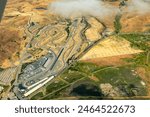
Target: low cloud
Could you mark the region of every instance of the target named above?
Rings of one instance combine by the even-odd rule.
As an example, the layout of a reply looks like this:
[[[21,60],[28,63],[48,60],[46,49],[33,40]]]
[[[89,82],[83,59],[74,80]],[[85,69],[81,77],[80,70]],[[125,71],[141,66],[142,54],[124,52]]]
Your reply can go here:
[[[77,17],[81,16],[90,15],[97,17],[102,17],[107,16],[119,11],[118,8],[113,6],[107,5],[105,3],[100,0],[58,0],[60,1],[51,2],[53,3],[49,4],[49,11],[56,14],[60,15],[64,17],[70,17],[74,16]]]
[[[127,7],[128,10],[126,11],[131,12],[135,12],[143,14],[146,13],[150,12],[150,0],[132,0],[132,1],[128,3],[128,9]]]
[[[90,15],[91,16],[98,17],[102,18],[106,16],[110,16],[119,12],[119,7],[117,6],[113,6],[109,4],[107,4],[101,0],[57,0],[55,1],[50,3],[48,7],[49,11],[52,13],[65,17],[77,17]],[[125,12],[134,12],[142,14],[150,12],[150,0],[131,0],[127,2],[126,10],[122,11]]]

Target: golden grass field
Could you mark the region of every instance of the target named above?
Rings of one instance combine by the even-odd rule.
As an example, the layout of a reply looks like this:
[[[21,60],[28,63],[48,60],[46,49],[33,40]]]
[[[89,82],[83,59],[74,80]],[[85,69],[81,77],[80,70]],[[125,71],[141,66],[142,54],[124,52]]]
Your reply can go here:
[[[142,50],[138,50],[138,49],[131,48],[130,43],[129,41],[128,43],[128,41],[124,39],[119,37],[119,40],[116,36],[112,36],[108,38],[101,42],[95,46],[84,55],[80,60],[87,60],[99,58],[110,57],[124,55],[130,55],[142,52]]]
[[[88,40],[89,39],[91,41],[96,41],[96,40],[101,38],[100,32],[102,32],[103,28],[104,28],[102,24],[98,22],[95,18],[91,17],[93,18],[88,18],[87,22],[88,20],[88,23],[92,26],[88,29],[87,30],[85,33],[85,34]]]

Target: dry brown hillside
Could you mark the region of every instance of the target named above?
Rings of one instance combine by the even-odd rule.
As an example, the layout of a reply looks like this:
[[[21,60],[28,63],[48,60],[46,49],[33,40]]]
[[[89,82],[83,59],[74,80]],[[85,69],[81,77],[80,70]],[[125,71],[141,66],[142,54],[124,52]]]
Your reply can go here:
[[[127,14],[123,14],[121,20],[122,30],[120,31],[125,32],[146,32],[150,31],[150,13],[144,14],[130,13],[125,13]]]
[[[16,30],[11,30],[8,28],[9,29],[4,28],[0,28],[0,60],[3,61],[6,59],[10,59],[13,53],[15,53],[19,51],[20,49],[20,45],[21,39],[18,34],[18,31]]]
[[[49,2],[53,0],[50,0],[28,0],[8,0],[8,1],[4,14],[3,18],[0,24],[0,67],[4,67],[4,68],[8,67],[12,67],[12,66],[15,61],[14,60],[18,56],[13,56],[17,54],[16,53],[21,51],[21,44],[23,40],[24,42],[24,34],[25,26],[26,26],[31,15],[33,15],[33,20],[37,22],[41,22],[45,23],[47,21],[42,21],[48,19],[47,17],[46,10],[40,10],[36,8],[44,8],[46,9]],[[12,64],[10,64],[11,62]]]
[[[5,60],[9,61],[15,53],[19,52],[22,48],[20,47],[22,42],[23,40],[24,42],[24,30],[31,16],[32,16],[32,21],[45,24],[49,22],[56,22],[56,18],[52,15],[54,14],[47,13],[47,6],[52,0],[8,0],[3,19],[1,23],[0,24],[0,67],[4,62]],[[120,22],[122,26],[122,28],[121,32],[146,32],[150,30],[150,14],[146,14],[140,15],[142,14],[128,13],[123,13],[122,17]],[[101,19],[104,23],[108,29],[108,30],[113,31],[115,30],[114,26],[115,16],[117,14],[110,14],[110,16],[106,16],[106,17]],[[119,8],[119,0],[104,0],[102,1],[106,1],[110,4],[115,6]]]

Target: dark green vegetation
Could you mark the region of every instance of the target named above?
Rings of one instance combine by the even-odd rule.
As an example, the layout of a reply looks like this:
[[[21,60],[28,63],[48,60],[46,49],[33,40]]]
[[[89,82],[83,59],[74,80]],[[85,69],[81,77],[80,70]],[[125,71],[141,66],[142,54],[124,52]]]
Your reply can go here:
[[[135,57],[128,59],[127,60],[128,62],[132,64],[132,66],[133,66],[138,69],[139,68],[145,69],[143,70],[146,71],[141,74],[144,74],[143,78],[147,85],[146,86],[146,87],[149,91],[150,87],[149,79],[150,77],[150,35],[147,33],[140,34],[138,33],[131,33],[129,34],[119,34],[119,36],[120,36],[127,40],[131,42],[131,47],[143,50],[143,52],[139,54],[133,56]],[[150,93],[149,92],[148,90],[148,97]]]
[[[34,62],[30,62],[28,63],[24,63],[22,66],[22,70],[26,68],[28,65],[33,63]]]
[[[4,70],[3,68],[0,68],[0,72]]]
[[[11,85],[13,85],[15,81],[15,79],[11,81]]]
[[[39,37],[41,35],[37,35],[34,37],[35,39]]]
[[[53,99],[66,99],[66,97],[73,97],[75,96],[79,98],[77,99],[104,99],[108,97],[103,97],[103,95],[100,88],[100,84],[108,83],[115,87],[119,88],[121,91],[125,93],[126,97],[139,96],[145,96],[146,94],[146,89],[141,83],[141,78],[135,72],[134,67],[130,66],[116,67],[107,66],[105,67],[101,67],[91,63],[87,63],[79,62],[73,65],[61,75],[52,82],[47,86],[46,87],[46,92],[44,96],[40,94],[41,95],[36,95],[30,99],[46,99],[44,100]],[[133,89],[136,90],[136,93],[133,92]]]
[[[107,68],[103,70],[104,69],[95,72],[95,76],[100,79],[100,82],[103,83],[109,83],[113,86],[117,87],[123,91],[128,96],[136,96],[134,93],[133,95],[132,88],[133,88],[137,89],[138,93],[138,94],[136,95],[141,96],[146,95],[146,91],[144,87],[142,86],[141,82],[141,78],[135,73],[134,69],[127,66],[125,67],[119,67],[117,68],[113,67]]]
[[[93,83],[89,82],[85,82],[85,80],[83,83],[79,83],[77,84],[76,82],[75,86],[73,86],[70,92],[70,95],[73,96],[87,96],[85,97],[94,96],[92,97],[96,96],[94,97],[99,97],[100,100],[100,97],[103,97],[103,95],[101,91],[97,85]]]
[[[118,34],[122,28],[120,21],[121,17],[121,14],[117,14],[119,15],[116,15],[114,23],[115,30],[115,34],[116,32]]]
[[[142,66],[149,67],[150,69],[150,35],[142,34],[138,34],[134,33],[136,34],[132,33],[134,34],[122,34],[118,35],[120,36],[131,42],[131,47],[140,49],[144,51],[143,53],[137,55],[133,58],[128,61],[134,63],[134,65],[138,66]]]
[[[135,73],[134,75],[134,69],[132,69],[128,67],[116,67],[118,68],[114,67],[110,67],[102,69],[101,69],[97,71],[94,72],[94,75],[98,78],[99,78],[101,83],[108,83],[108,82],[113,85],[116,86],[118,86],[120,84],[124,84],[135,83],[139,83],[140,80],[139,75],[138,77]]]
[[[131,42],[131,47],[137,48],[141,49],[145,51],[150,51],[150,44],[147,43],[150,42],[150,35],[143,34],[133,33],[131,34],[122,34],[118,35],[120,36]]]

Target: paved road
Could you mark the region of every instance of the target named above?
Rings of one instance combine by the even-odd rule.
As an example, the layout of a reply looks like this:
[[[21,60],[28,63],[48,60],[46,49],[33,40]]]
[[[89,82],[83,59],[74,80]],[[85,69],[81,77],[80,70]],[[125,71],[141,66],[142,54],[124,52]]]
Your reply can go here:
[[[74,19],[68,28],[70,30],[65,33],[69,33],[68,34],[68,36],[66,36],[66,40],[64,44],[62,44],[60,49],[58,53],[56,54],[51,50],[52,53],[55,54],[55,60],[51,62],[47,70],[43,72],[38,75],[33,76],[30,80],[30,78],[26,81],[22,81],[23,83],[24,84],[32,79],[36,78],[37,79],[41,79],[48,76],[57,76],[70,66],[70,64],[71,64],[75,61],[81,56],[86,53],[86,52],[100,41],[106,37],[106,29],[107,29],[103,23],[104,29],[102,33],[101,31],[102,37],[103,38],[101,38],[87,46],[88,47],[84,50],[81,49],[83,43],[86,42],[87,44],[88,40],[86,38],[85,34],[84,34],[87,29],[90,28],[90,24],[86,21],[86,18],[82,17],[84,18],[80,18]],[[30,31],[31,25],[31,16],[27,26],[25,30],[26,35],[28,36],[28,42],[29,42],[26,47],[26,50],[22,53],[22,57],[24,57],[27,49],[28,49],[33,40],[33,35],[31,29]],[[36,35],[39,34],[39,35],[44,33],[45,37],[50,38],[51,38],[47,30],[55,29],[59,31],[58,29],[53,26],[48,25],[39,29]],[[57,38],[56,40],[53,38],[54,39],[53,42],[55,41],[57,42],[58,37],[61,38],[61,36],[65,36],[60,34],[64,34],[64,32],[62,33],[61,31],[55,38]],[[73,61],[70,63],[68,63],[69,60]],[[34,44],[38,46],[38,44],[34,43]],[[37,40],[43,40],[41,39],[43,38],[39,39]],[[22,58],[21,63],[23,60]],[[100,23],[102,23],[101,21]],[[82,54],[79,54],[80,53]]]

